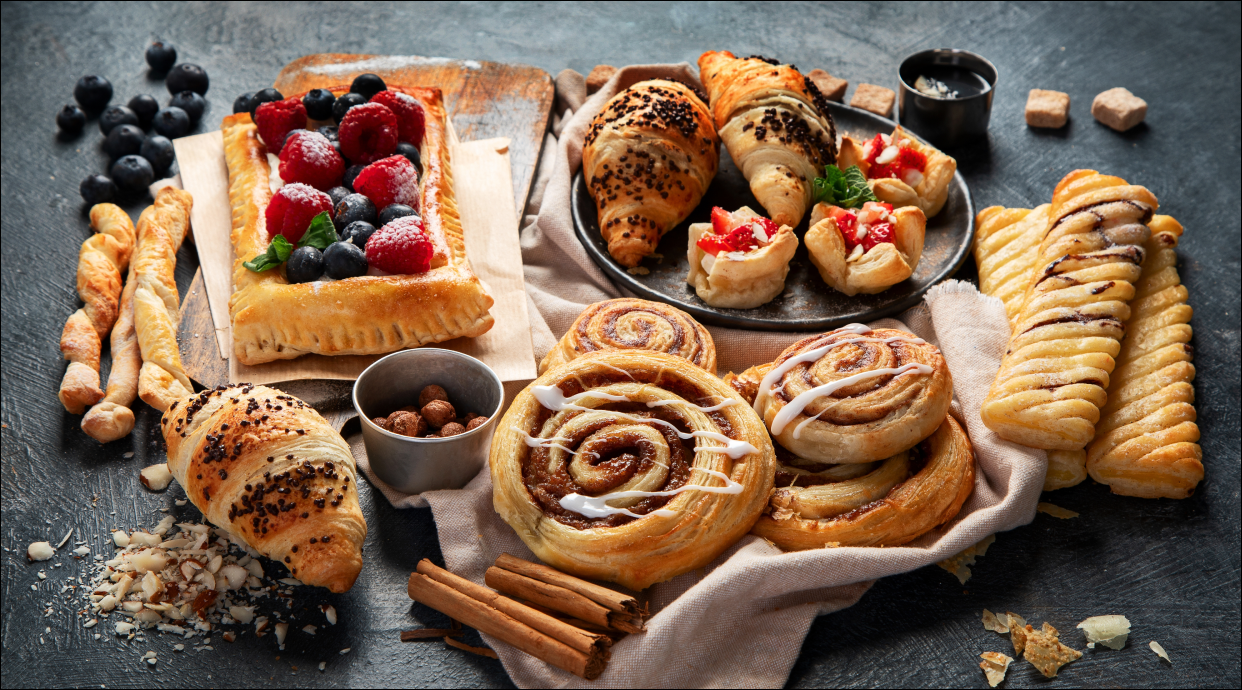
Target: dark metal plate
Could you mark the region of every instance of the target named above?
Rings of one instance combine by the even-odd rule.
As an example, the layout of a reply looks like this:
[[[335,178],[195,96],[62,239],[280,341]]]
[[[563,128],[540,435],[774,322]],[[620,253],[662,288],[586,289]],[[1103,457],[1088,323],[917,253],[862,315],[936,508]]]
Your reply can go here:
[[[657,249],[663,258],[648,258],[640,265],[650,271],[645,275],[633,275],[608,255],[607,246],[599,230],[597,211],[580,171],[575,177],[571,195],[575,232],[591,257],[616,283],[641,297],[677,306],[707,324],[730,327],[780,331],[825,330],[853,322],[863,322],[889,316],[916,305],[931,286],[953,275],[967,258],[974,236],[974,207],[970,192],[960,173],[954,176],[946,203],[940,213],[928,221],[923,253],[912,277],[878,294],[847,296],[826,285],[811,262],[803,242],[791,260],[785,290],[769,303],[750,310],[717,308],[705,304],[686,281],[689,270],[687,251],[689,224],[710,221],[711,207],[719,206],[732,210],[745,205],[762,214],[763,209],[751,192],[748,184],[722,145],[720,169],[700,204],[685,221],[664,236]],[[896,123],[868,112],[835,103],[829,103],[838,130],[859,138],[872,138],[878,132],[891,133]],[[809,224],[809,212],[795,231],[802,241]]]

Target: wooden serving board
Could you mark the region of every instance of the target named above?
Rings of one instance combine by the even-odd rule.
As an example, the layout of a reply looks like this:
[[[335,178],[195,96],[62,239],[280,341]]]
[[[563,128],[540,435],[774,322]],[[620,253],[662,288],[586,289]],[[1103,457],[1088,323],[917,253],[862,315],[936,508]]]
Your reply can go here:
[[[536,67],[444,58],[334,54],[307,55],[288,64],[275,79],[274,87],[285,94],[295,94],[322,87],[349,84],[358,74],[373,73],[392,83],[428,85],[442,89],[445,106],[459,141],[471,141],[507,136],[515,207],[519,220],[536,171],[552,107],[555,90],[550,75]],[[199,271],[182,302],[179,335],[183,365],[189,377],[210,388],[229,381],[229,362],[220,356],[203,277]]]

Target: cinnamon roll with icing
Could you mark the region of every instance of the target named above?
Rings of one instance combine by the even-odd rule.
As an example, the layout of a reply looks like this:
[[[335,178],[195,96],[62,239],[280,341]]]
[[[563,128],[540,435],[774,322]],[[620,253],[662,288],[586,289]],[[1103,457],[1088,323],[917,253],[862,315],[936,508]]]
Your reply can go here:
[[[587,353],[610,350],[645,350],[661,352],[680,357],[714,374],[716,370],[716,352],[713,340],[707,330],[689,315],[670,305],[634,298],[621,298],[595,303],[584,310],[557,344],[539,363],[539,374]]]
[[[565,572],[640,589],[706,565],[750,530],[765,507],[773,486],[775,463],[773,447],[761,420],[739,395],[712,374],[677,356],[639,350],[615,350],[585,354],[546,372],[520,393],[499,423],[489,456],[495,509],[542,561]]]

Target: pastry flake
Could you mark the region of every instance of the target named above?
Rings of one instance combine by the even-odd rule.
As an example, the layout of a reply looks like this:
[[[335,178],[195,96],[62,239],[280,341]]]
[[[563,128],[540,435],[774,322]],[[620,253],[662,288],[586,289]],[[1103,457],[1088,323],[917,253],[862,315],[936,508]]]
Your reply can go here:
[[[1094,648],[1096,644],[1100,644],[1111,649],[1120,650],[1125,646],[1131,627],[1129,620],[1124,615],[1103,615],[1090,617],[1079,623],[1076,627],[1083,630],[1086,638],[1088,648]]]
[[[958,578],[960,583],[964,585],[972,575],[970,567],[976,563],[976,559],[985,555],[987,550],[995,541],[995,535],[989,535],[976,544],[949,558],[938,562],[937,565]]]
[[[1004,680],[1005,676],[1010,665],[1013,661],[1013,658],[998,652],[984,652],[980,656],[983,660],[979,665],[983,671],[991,687],[995,687]]]
[[[982,613],[982,623],[985,629],[1003,634],[1010,632],[1010,626],[1008,616],[1003,613],[999,616],[988,610],[984,609]]]
[[[910,277],[919,262],[925,235],[926,219],[922,210],[915,207],[892,208],[892,204],[866,202],[861,210],[850,210],[818,203],[812,211],[812,224],[805,237],[810,258],[825,282],[845,295],[870,294],[880,292]]]
[[[713,223],[693,223],[689,229],[688,257],[690,266],[687,282],[694,287],[698,296],[711,306],[744,309],[754,308],[770,301],[783,291],[790,261],[799,243],[791,226],[778,226],[745,206],[732,213],[718,207],[712,210]]]
[[[426,114],[425,133],[420,149],[424,172],[419,180],[420,210],[426,229],[446,263],[419,275],[370,275],[340,280],[290,284],[278,269],[257,273],[246,269],[244,261],[266,251],[269,241],[264,214],[272,195],[272,163],[248,113],[227,116],[222,123],[233,222],[232,243],[236,257],[233,274],[234,293],[229,303],[235,354],[241,363],[251,365],[313,353],[329,355],[380,354],[464,336],[474,338],[490,330],[494,320],[489,311],[493,303],[465,256],[463,231],[454,193],[445,113],[438,88],[388,86],[420,101]],[[348,85],[328,88],[338,95],[348,91]]]
[[[1082,653],[1066,646],[1058,640],[1058,631],[1048,623],[1044,622],[1041,630],[1037,631],[1027,624],[1024,629],[1026,640],[1025,648],[1023,654],[1024,658],[1037,668],[1044,676],[1050,678],[1055,677],[1061,667],[1081,657]]]
[[[947,199],[949,185],[956,171],[956,160],[931,146],[923,143],[898,126],[891,135],[879,133],[869,141],[859,141],[847,135],[843,136],[838,164],[842,169],[857,164],[868,179],[873,192],[879,199],[896,207],[918,206],[929,219],[939,213]]]

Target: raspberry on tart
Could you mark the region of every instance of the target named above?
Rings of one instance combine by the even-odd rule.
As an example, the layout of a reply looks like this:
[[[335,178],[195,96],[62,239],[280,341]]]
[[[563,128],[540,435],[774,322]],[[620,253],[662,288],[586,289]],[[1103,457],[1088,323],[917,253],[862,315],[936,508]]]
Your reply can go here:
[[[407,142],[417,147],[421,145],[425,130],[425,115],[423,107],[412,96],[392,90],[385,90],[377,93],[370,99],[370,103],[379,103],[389,108],[397,118],[398,126],[398,142]]]
[[[317,132],[295,131],[287,140],[279,156],[280,163],[279,170],[281,179],[286,183],[303,183],[325,192],[341,183],[344,172],[344,162],[341,156],[332,146],[328,139]]]
[[[266,227],[269,239],[273,238],[278,234],[283,235],[289,242],[296,244],[303,236],[315,216],[323,212],[332,213],[331,199],[327,194],[303,183],[293,183],[282,186],[272,197],[265,212]]]
[[[287,99],[279,101],[264,103],[257,108],[255,115],[255,122],[260,137],[270,153],[279,154],[290,131],[306,128],[308,119],[305,107],[299,99]]]
[[[394,203],[408,206],[417,212],[420,208],[419,195],[419,178],[417,170],[411,162],[403,156],[397,155],[375,161],[362,170],[355,179],[353,186],[356,192],[364,195],[371,200],[376,209],[384,209]]]
[[[400,218],[377,230],[366,243],[366,257],[369,265],[384,272],[396,274],[408,274],[423,273],[431,269],[434,250],[433,242],[425,230],[421,219],[411,216]]]
[[[392,110],[380,103],[372,102],[353,107],[346,113],[339,126],[338,133],[342,154],[355,164],[366,164],[389,156],[395,151],[398,141],[398,121]]]

